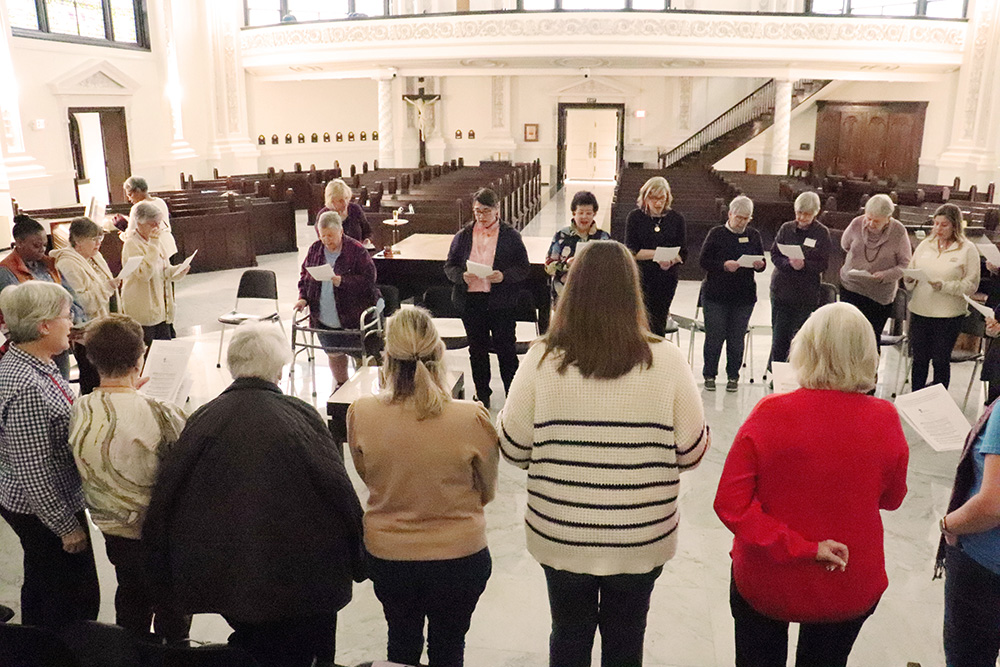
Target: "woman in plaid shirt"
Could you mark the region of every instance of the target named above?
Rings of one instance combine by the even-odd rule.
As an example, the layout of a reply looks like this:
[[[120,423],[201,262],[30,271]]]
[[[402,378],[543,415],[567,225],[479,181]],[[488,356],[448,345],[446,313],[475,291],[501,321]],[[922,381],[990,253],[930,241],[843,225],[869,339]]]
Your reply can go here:
[[[12,345],[0,361],[0,515],[9,523],[21,541],[24,552],[24,577],[21,592],[21,623],[56,628],[76,620],[96,620],[99,606],[99,587],[84,506],[80,479],[68,443],[68,429],[73,395],[52,359],[69,348],[71,294],[57,284],[30,280],[0,292],[0,303]]]

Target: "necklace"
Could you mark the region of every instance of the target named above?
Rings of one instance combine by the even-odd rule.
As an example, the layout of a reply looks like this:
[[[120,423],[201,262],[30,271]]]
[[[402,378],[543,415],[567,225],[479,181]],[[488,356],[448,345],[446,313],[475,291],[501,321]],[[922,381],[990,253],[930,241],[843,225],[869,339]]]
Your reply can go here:
[[[883,246],[880,245],[876,247],[874,256],[870,257],[869,258],[868,247],[863,245],[863,249],[866,261],[871,264],[877,259]]]

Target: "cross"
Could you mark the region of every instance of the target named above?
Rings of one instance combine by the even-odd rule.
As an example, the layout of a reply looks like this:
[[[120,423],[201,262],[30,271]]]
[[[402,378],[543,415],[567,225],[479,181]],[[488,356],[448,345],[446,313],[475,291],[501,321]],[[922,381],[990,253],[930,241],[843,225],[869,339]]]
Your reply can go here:
[[[440,94],[425,94],[425,87],[418,87],[418,94],[407,94],[403,95],[404,101],[414,107],[417,113],[417,119],[419,142],[420,155],[418,167],[422,168],[427,166],[426,155],[426,120],[424,112],[430,107],[441,99]],[[423,83],[423,77],[418,80]]]

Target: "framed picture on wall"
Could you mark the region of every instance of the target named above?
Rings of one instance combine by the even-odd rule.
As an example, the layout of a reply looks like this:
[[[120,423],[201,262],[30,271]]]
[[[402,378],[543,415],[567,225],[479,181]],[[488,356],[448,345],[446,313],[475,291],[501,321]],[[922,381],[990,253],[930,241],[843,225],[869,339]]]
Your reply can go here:
[[[524,124],[524,142],[535,142],[539,141],[538,133],[539,125],[537,124]]]

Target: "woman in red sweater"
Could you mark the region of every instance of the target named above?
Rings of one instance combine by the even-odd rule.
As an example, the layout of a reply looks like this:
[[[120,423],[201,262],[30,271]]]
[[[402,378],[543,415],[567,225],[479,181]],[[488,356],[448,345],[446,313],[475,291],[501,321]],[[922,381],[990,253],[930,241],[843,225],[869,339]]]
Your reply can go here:
[[[858,309],[846,303],[833,303],[816,310],[793,340],[790,358],[802,389],[786,394],[773,394],[760,401],[738,432],[726,460],[715,502],[716,514],[734,534],[731,607],[735,623],[736,667],[785,665],[789,622],[801,623],[796,655],[796,667],[844,665],[864,621],[872,614],[888,583],[885,569],[880,509],[895,510],[905,497],[908,450],[897,413],[891,403],[865,394],[874,387],[878,356],[870,325]]]

